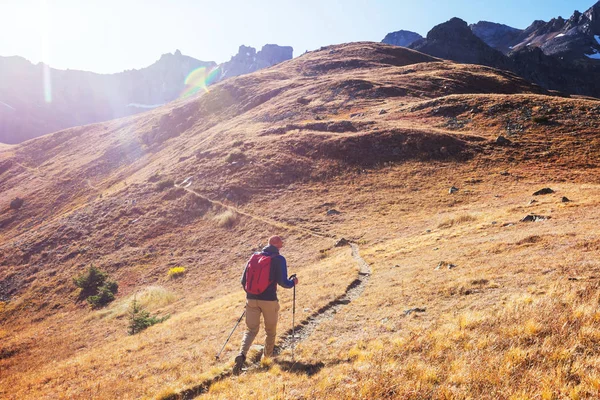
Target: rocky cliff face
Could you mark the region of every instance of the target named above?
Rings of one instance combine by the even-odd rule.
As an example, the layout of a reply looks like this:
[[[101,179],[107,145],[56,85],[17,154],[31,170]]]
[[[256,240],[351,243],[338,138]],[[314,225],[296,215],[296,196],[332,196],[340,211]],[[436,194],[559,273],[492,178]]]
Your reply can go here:
[[[407,47],[416,41],[423,38],[420,34],[411,31],[401,30],[399,31],[393,32],[386,35],[382,42],[388,44],[398,46]]]
[[[500,52],[492,48],[486,44],[474,34],[468,26],[466,22],[458,18],[453,18],[447,22],[436,26],[428,33],[426,39],[421,39],[408,46],[415,50],[423,52],[430,55],[463,63],[479,64],[504,69],[510,69],[510,61]]]
[[[293,57],[293,48],[289,46],[280,46],[272,44],[268,44],[263,46],[261,50],[257,52],[255,48],[242,45],[236,55],[232,57],[230,61],[224,63],[219,66],[221,71],[220,76],[220,80],[249,73],[289,60]]]

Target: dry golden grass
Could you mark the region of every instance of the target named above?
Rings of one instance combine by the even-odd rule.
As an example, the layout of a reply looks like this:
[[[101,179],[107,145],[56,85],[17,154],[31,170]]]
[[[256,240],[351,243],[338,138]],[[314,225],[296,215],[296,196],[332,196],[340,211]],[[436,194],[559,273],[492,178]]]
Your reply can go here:
[[[236,212],[228,209],[215,216],[213,219],[219,227],[228,228],[232,228],[237,222],[239,218]]]
[[[537,88],[488,68],[448,63],[399,48],[363,43],[324,49],[253,75],[228,80],[203,97],[176,102],[142,115],[47,136],[2,153],[2,161],[14,162],[0,177],[0,198],[5,204],[17,195],[27,200],[19,214],[0,209],[0,294],[11,298],[0,307],[0,398],[160,398],[195,387],[230,368],[243,332],[238,328],[218,363],[214,357],[242,311],[244,295],[239,285],[240,272],[249,255],[272,234],[283,234],[290,273],[299,273],[297,323],[342,294],[359,272],[348,248],[333,249],[334,238],[345,237],[358,243],[373,272],[364,292],[297,344],[294,367],[289,350],[243,375],[219,381],[210,388],[208,398],[593,398],[598,394],[597,317],[600,188],[597,178],[600,144],[597,133],[597,102],[542,96]],[[92,311],[77,302],[71,278],[92,261],[105,268],[119,283],[118,299],[104,310]],[[153,312],[173,317],[134,336],[126,335],[126,310],[134,296]],[[154,176],[180,183],[189,177],[193,190],[238,209],[209,204],[182,189],[155,190]],[[291,291],[280,290],[280,333],[291,327]],[[244,142],[239,152],[252,162],[227,162],[233,142]],[[165,270],[178,265],[186,265],[186,279],[169,280]],[[530,117],[552,108],[552,123],[542,126]],[[557,191],[530,204],[533,191],[548,186]],[[540,223],[520,223],[520,219],[531,213],[553,217]],[[503,147],[492,143],[499,134],[507,135],[516,145]],[[457,267],[436,269],[441,260]],[[307,104],[297,103],[300,97],[312,100]],[[404,314],[415,307],[426,311]],[[447,194],[452,184],[461,190]],[[562,204],[561,195],[574,201]]]

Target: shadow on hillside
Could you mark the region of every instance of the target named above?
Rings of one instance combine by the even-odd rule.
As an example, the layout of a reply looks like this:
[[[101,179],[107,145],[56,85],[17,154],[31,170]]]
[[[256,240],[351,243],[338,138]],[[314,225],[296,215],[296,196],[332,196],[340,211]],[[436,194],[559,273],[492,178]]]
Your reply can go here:
[[[276,364],[284,371],[302,375],[312,376],[318,373],[325,365],[323,362],[318,362],[313,364],[309,364],[297,361],[291,361],[275,360],[275,364]]]

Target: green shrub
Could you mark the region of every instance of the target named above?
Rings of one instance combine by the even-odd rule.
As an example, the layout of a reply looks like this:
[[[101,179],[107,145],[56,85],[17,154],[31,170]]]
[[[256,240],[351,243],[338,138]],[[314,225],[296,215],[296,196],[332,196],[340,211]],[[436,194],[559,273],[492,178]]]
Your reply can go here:
[[[116,287],[116,282],[110,282],[99,288],[97,295],[90,296],[86,299],[92,308],[97,309],[102,307],[113,301],[115,298],[114,293],[116,292],[111,291],[111,287]]]
[[[95,309],[104,306],[114,300],[118,289],[118,285],[116,282],[108,280],[108,274],[91,265],[87,272],[78,277],[73,278],[74,284],[81,289],[80,296],[81,299],[86,298],[87,302]]]
[[[131,305],[129,313],[129,319],[128,334],[131,335],[138,333],[147,328],[158,323],[160,323],[168,319],[171,315],[167,315],[163,317],[151,316],[149,312],[140,305],[134,297]]]

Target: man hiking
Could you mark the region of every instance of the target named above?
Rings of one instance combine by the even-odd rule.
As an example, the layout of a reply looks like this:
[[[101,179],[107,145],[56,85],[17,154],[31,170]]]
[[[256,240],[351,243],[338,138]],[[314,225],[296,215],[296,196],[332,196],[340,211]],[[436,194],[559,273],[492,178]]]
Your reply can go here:
[[[278,312],[280,308],[277,296],[277,284],[289,290],[299,283],[295,275],[292,280],[287,278],[287,266],[285,258],[278,253],[283,246],[283,240],[278,236],[272,236],[269,240],[269,245],[263,249],[261,253],[255,253],[247,263],[241,280],[242,285],[247,294],[246,311],[246,319],[247,329],[244,334],[239,355],[235,359],[235,368],[239,371],[244,364],[247,353],[259,330],[261,313],[263,315],[266,334],[265,346],[263,355],[270,358],[273,354],[278,318]]]

